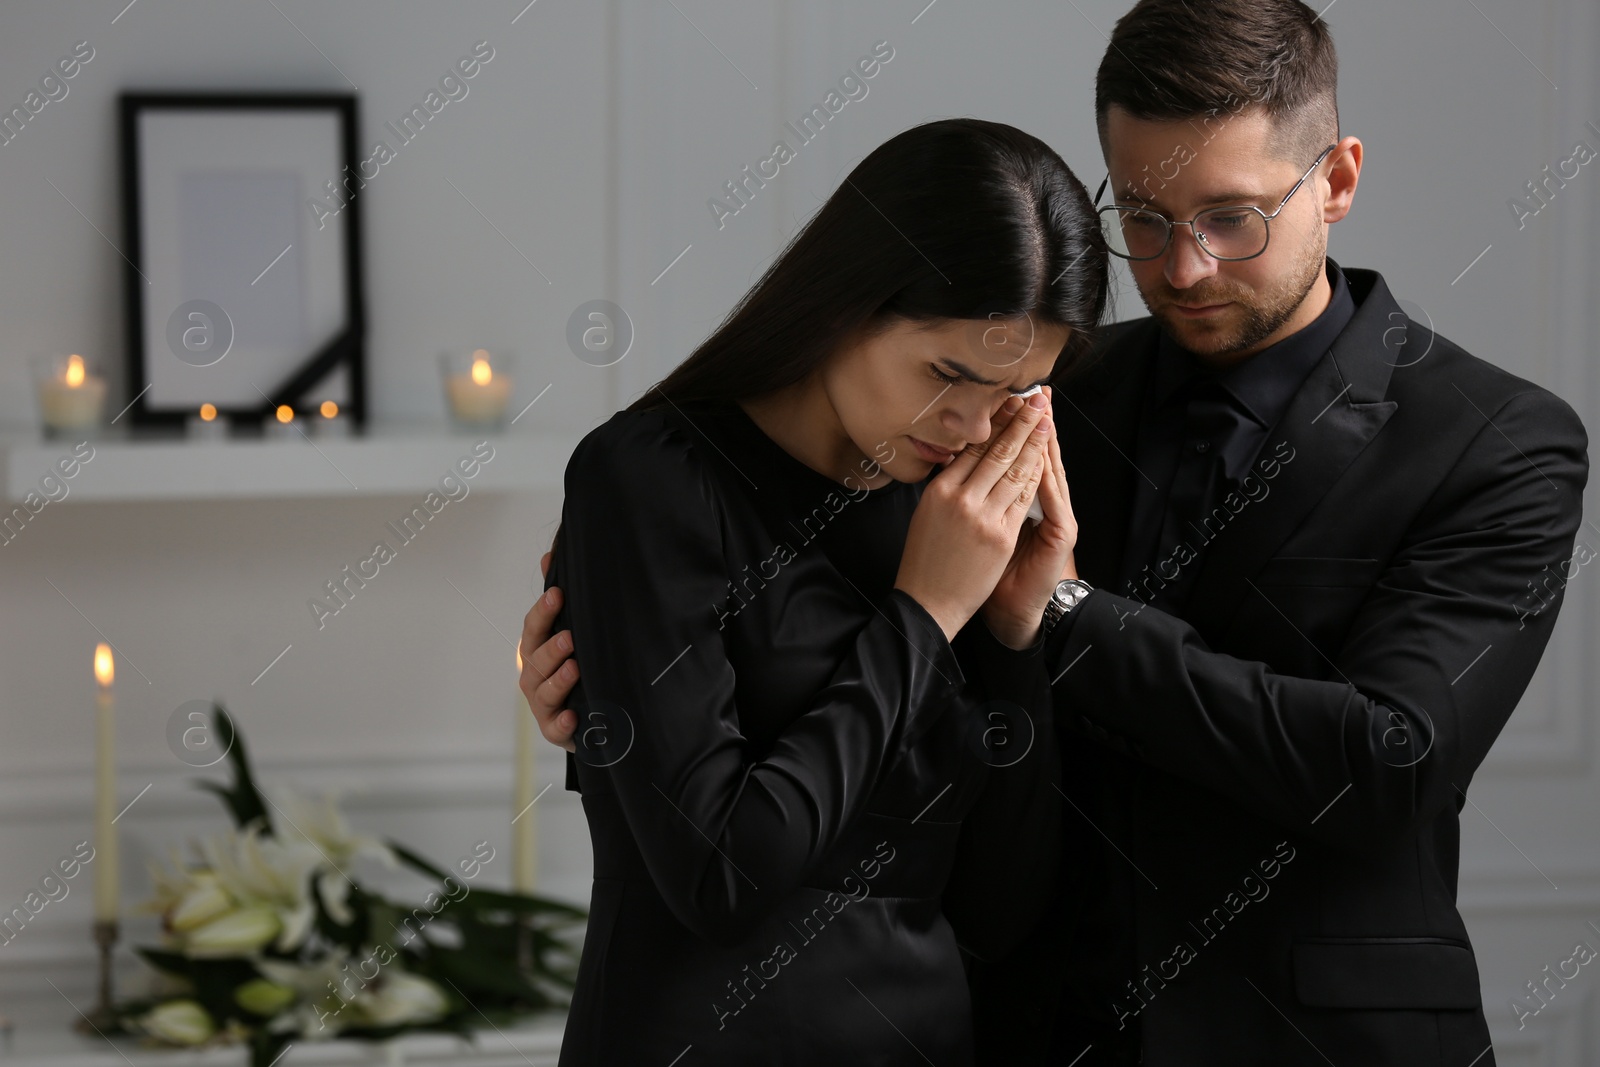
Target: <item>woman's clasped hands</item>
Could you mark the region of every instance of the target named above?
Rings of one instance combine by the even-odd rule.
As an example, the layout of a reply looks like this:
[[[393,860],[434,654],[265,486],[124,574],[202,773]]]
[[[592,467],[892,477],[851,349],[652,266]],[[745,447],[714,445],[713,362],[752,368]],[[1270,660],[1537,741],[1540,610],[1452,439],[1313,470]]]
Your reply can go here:
[[[979,611],[996,639],[1016,650],[1030,646],[1039,635],[1044,608],[1060,578],[1076,576],[1073,554],[1077,532],[1051,412],[1049,387],[1026,400],[1014,395],[993,415],[990,440],[957,454],[927,485],[911,522],[895,587],[916,599],[951,639]],[[1045,516],[1037,525],[1024,521],[1036,494]]]

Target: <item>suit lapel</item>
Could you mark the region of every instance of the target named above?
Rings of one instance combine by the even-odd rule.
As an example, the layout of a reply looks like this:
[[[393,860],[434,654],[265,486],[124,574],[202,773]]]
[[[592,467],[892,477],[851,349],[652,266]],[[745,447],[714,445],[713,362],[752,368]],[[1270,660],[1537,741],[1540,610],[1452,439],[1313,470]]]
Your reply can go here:
[[[1385,333],[1395,328],[1391,313],[1401,313],[1380,275],[1368,270],[1346,270],[1346,277],[1358,306],[1351,321],[1308,375],[1263,444],[1257,458],[1281,456],[1292,457],[1279,471],[1266,498],[1247,502],[1234,520],[1222,529],[1207,549],[1183,615],[1201,633],[1220,634],[1249,588],[1249,580],[1304,519],[1394,413],[1398,403],[1384,399],[1393,365]]]
[[[1248,502],[1207,547],[1183,615],[1203,634],[1220,634],[1249,588],[1249,580],[1325,495],[1396,410],[1396,402],[1384,399],[1393,365],[1390,353],[1404,351],[1404,341],[1388,344],[1397,322],[1408,324],[1380,275],[1372,271],[1347,268],[1344,273],[1358,307],[1350,322],[1304,380],[1258,452],[1258,458],[1288,455],[1265,498]],[[1076,559],[1080,574],[1091,584],[1122,595],[1128,576],[1121,571],[1137,479],[1148,477],[1134,466],[1138,416],[1155,358],[1159,329],[1152,318],[1108,327],[1096,362],[1083,372],[1066,377],[1055,389],[1062,452],[1079,528]]]

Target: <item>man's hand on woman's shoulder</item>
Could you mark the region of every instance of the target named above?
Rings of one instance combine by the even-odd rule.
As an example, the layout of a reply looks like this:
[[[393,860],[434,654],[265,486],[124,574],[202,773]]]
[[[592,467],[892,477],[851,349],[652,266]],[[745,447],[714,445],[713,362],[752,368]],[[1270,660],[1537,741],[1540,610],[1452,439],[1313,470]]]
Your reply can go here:
[[[519,648],[522,664],[519,686],[526,697],[542,734],[547,741],[570,752],[575,750],[576,712],[563,707],[578,679],[578,664],[573,654],[571,630],[564,630],[552,636],[550,632],[561,605],[561,590],[553,585],[535,603],[526,615]],[[541,558],[541,575],[547,575],[553,553],[548,551]]]

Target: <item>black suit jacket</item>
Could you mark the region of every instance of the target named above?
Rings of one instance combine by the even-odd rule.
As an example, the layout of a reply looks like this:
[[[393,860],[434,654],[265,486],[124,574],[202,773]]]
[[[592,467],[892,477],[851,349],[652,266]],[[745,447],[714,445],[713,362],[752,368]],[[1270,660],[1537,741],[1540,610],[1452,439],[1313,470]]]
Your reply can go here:
[[[1473,951],[1455,904],[1460,813],[1471,779],[1524,692],[1550,636],[1570,570],[1587,472],[1587,433],[1572,408],[1550,392],[1473,356],[1405,316],[1375,271],[1346,270],[1359,309],[1264,441],[1251,481],[1207,522],[1208,546],[1182,618],[1145,605],[1119,574],[1136,471],[1131,462],[1136,415],[1159,335],[1151,318],[1113,327],[1094,365],[1056,386],[1054,411],[1080,531],[1076,558],[1081,575],[1097,588],[1035,654],[1046,656],[1066,764],[1108,769],[1109,788],[1092,793],[1067,772],[1067,885],[1050,920],[1005,964],[979,967],[973,985],[983,1062],[1043,1062],[1043,1031],[1021,1024],[1018,1012],[1056,1010],[1068,979],[1097,990],[1110,1017],[1142,1031],[1143,1065],[1487,1065],[1493,1062]],[[1089,851],[1121,870],[1131,903],[1135,960],[1120,984],[1083,973],[1084,913],[1104,884],[1086,875]]]

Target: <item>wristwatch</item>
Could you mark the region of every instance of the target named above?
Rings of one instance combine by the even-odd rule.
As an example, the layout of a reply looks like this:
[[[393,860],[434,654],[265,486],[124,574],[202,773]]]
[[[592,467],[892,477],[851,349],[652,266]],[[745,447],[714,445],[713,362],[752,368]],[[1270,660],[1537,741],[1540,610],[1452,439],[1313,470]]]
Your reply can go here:
[[[1042,620],[1042,624],[1047,635],[1062,618],[1071,611],[1092,591],[1092,587],[1082,580],[1069,578],[1059,581],[1044,609]]]

